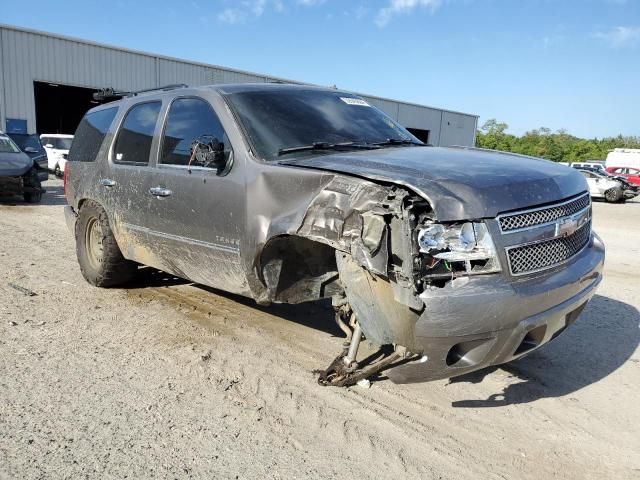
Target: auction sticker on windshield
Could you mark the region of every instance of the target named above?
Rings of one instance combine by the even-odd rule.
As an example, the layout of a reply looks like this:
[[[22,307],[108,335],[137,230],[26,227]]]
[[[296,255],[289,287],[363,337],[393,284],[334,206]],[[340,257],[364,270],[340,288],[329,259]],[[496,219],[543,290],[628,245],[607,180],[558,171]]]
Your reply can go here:
[[[341,100],[347,104],[351,105],[364,106],[365,106],[369,107],[370,105],[365,101],[361,99],[354,98],[348,97],[340,97]]]

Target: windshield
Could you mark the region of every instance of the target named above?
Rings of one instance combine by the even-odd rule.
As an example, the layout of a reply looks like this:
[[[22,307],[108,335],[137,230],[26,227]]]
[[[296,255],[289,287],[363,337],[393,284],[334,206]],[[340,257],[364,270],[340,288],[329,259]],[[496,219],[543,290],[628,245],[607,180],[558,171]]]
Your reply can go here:
[[[30,147],[38,151],[42,150],[42,147],[38,135],[18,134],[10,134],[11,137],[18,146],[24,151],[25,149]]]
[[[20,150],[14,142],[8,137],[4,136],[0,136],[0,153],[18,153],[21,151]]]
[[[73,138],[52,138],[53,142],[54,148],[61,150],[69,150],[71,146]]]
[[[363,100],[350,94],[334,91],[291,89],[293,90],[249,91],[229,94],[225,95],[243,125],[251,143],[259,157],[268,160],[280,159],[283,153],[294,153],[293,148],[324,143],[331,145],[353,143],[355,148],[359,145],[386,142],[390,139],[420,144],[421,142],[389,117]],[[320,149],[312,149],[305,152],[295,151],[299,154],[320,153]]]

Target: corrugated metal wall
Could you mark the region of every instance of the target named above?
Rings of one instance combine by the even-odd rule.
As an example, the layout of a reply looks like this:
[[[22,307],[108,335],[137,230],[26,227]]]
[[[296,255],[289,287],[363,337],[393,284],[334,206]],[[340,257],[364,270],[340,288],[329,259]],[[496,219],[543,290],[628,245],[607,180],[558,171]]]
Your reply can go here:
[[[35,131],[35,107],[33,81],[39,81],[93,88],[111,87],[123,90],[137,90],[176,83],[195,85],[230,83],[283,81],[290,83],[301,83],[252,73],[233,70],[117,48],[41,32],[0,25],[0,128],[4,128],[7,117],[12,118],[26,119],[29,132]],[[406,127],[430,130],[430,142],[437,145],[473,145],[477,120],[475,116],[363,95],[367,100]]]

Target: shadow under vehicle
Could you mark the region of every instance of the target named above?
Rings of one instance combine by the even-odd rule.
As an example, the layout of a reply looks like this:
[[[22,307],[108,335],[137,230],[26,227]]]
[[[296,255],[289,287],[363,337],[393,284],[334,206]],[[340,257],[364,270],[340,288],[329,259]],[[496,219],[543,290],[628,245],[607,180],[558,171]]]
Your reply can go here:
[[[65,173],[66,219],[75,236],[79,267],[90,284],[105,287],[123,284],[135,274],[140,263],[207,286],[251,298],[263,305],[331,299],[337,324],[346,337],[342,351],[318,379],[324,385],[347,386],[382,371],[394,382],[404,383],[451,377],[520,358],[548,343],[574,323],[601,282],[605,248],[591,227],[591,203],[585,179],[578,171],[535,158],[471,148],[438,148],[425,145],[391,118],[354,94],[326,88],[278,84],[246,84],[196,87],[173,86],[148,92],[103,92],[122,99],[91,109],[77,128]],[[356,361],[362,338],[383,348],[384,355],[372,362]]]
[[[541,398],[558,397],[569,395],[608,376],[628,361],[639,362],[633,356],[640,342],[640,314],[636,308],[631,305],[600,295],[595,295],[589,305],[588,309],[577,324],[557,341],[525,358],[509,364],[489,368],[451,379],[451,383],[481,383],[488,374],[497,369],[505,370],[512,377],[502,392],[495,393],[485,399],[455,400],[451,406],[462,408],[486,408],[533,402]],[[606,335],[603,335],[602,318],[607,318]],[[576,363],[580,367],[568,369],[564,367],[571,362]]]

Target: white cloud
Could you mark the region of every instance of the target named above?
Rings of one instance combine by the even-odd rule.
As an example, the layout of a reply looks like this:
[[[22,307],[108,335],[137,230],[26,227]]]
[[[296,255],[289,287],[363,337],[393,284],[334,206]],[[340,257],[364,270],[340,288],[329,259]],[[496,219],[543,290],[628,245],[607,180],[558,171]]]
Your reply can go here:
[[[223,22],[231,24],[243,23],[246,19],[246,12],[237,8],[225,8],[222,12],[218,14],[218,19]]]
[[[418,8],[423,8],[427,9],[433,13],[436,10],[442,5],[442,0],[389,0],[387,7],[381,9],[378,13],[376,20],[376,24],[381,27],[384,27],[391,19],[393,17],[400,14],[407,14]]]
[[[285,0],[241,0],[236,2],[234,6],[225,8],[219,13],[217,17],[220,21],[231,24],[237,24],[244,23],[249,20],[261,17],[267,10],[271,9],[277,12],[281,12],[285,10]],[[313,7],[322,4],[326,0],[289,0],[304,7]]]
[[[605,42],[610,46],[614,48],[632,47],[635,46],[640,45],[640,26],[617,26],[605,31],[598,32],[593,36]]]

